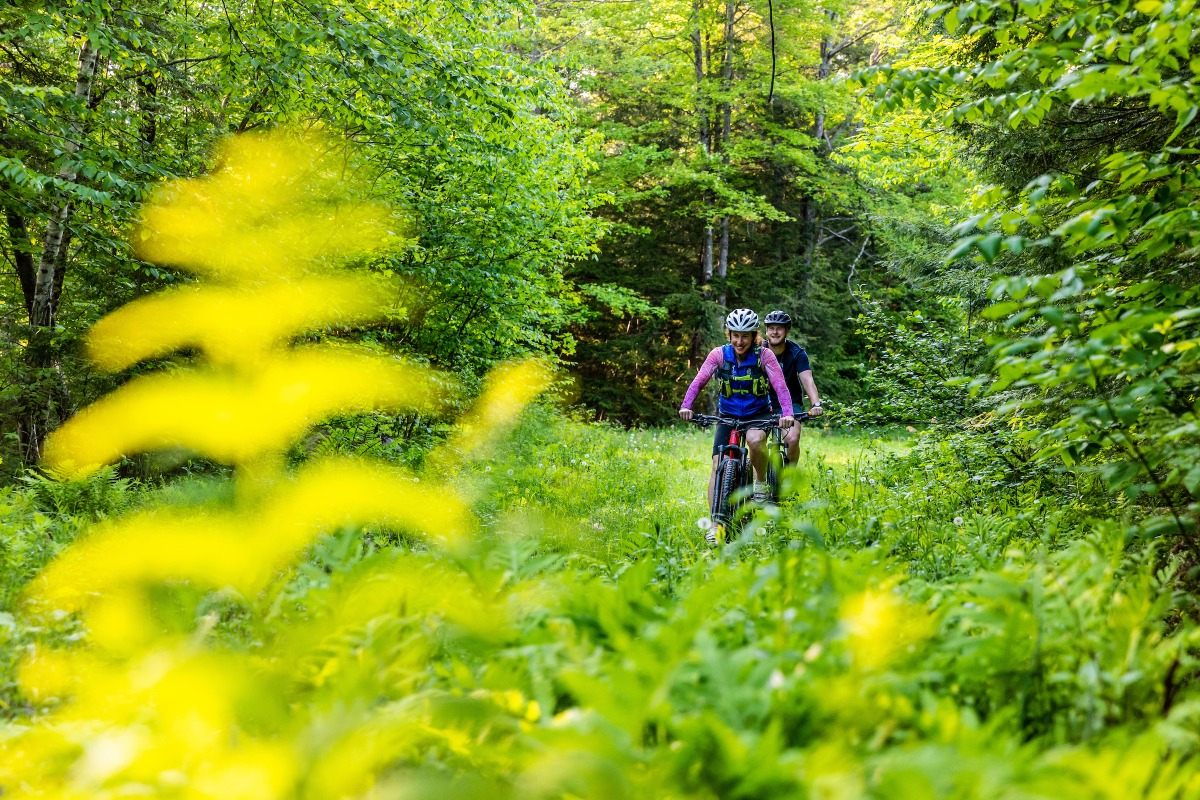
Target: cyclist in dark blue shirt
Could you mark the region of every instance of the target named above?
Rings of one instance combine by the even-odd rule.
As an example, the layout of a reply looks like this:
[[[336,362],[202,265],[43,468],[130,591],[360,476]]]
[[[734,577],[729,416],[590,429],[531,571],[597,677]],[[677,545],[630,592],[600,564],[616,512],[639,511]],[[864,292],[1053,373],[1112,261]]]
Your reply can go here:
[[[801,389],[808,398],[811,405],[808,412],[811,417],[821,416],[823,412],[807,354],[804,349],[787,338],[792,322],[790,315],[780,310],[770,312],[765,318],[766,339],[782,370],[791,397],[796,405],[796,411],[800,410]],[[784,431],[789,463],[796,464],[798,459],[798,442],[801,426],[796,425]],[[771,394],[772,408],[779,409],[779,402],[772,389]]]

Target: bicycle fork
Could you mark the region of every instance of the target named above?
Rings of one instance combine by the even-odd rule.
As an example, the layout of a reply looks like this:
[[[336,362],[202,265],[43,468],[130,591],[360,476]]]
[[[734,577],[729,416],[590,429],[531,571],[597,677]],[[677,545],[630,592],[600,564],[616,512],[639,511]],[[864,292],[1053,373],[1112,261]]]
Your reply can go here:
[[[741,432],[735,429],[730,432],[729,442],[718,450],[719,457],[716,464],[712,498],[710,504],[710,519],[719,541],[725,541],[727,533],[733,521],[733,508],[725,508],[725,500],[732,497],[739,487],[735,486],[731,487],[725,486],[723,480],[726,462],[733,461],[739,464],[738,474],[740,474],[740,464],[745,456]]]

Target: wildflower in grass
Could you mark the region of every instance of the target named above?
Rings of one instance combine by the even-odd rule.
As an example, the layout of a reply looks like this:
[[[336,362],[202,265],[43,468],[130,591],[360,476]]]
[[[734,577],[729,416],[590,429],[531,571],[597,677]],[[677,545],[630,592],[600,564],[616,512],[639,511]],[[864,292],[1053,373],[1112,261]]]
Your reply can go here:
[[[964,524],[964,518],[960,516],[956,516],[953,520],[953,524],[956,526],[960,526]]]
[[[707,531],[713,527],[713,521],[708,517],[700,517],[696,522],[698,528],[703,531]]]

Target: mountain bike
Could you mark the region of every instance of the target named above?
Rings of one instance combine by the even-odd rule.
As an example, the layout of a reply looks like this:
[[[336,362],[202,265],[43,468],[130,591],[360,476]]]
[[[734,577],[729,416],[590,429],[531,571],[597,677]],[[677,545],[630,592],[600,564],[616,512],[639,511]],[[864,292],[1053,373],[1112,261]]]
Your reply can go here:
[[[780,478],[789,463],[787,452],[787,446],[783,439],[782,430],[777,425],[770,432],[767,444],[767,458],[766,481],[770,488],[771,500],[776,503],[780,498]],[[805,412],[799,412],[794,415],[795,423],[798,425],[809,420],[809,415]]]
[[[773,431],[768,447],[768,482],[775,481],[772,485],[773,498],[778,499],[778,477],[787,462],[786,446],[783,442],[778,425],[780,415],[744,420],[719,416],[695,414],[690,421],[705,429],[717,423],[731,427],[729,441],[719,447],[716,479],[709,516],[712,526],[706,538],[712,541],[723,539],[728,542],[736,535],[740,520],[738,512],[746,503],[749,493],[746,488],[753,486],[753,475],[748,446],[743,445],[746,432],[753,429]],[[794,416],[798,423],[808,420],[808,414],[801,413]],[[773,471],[770,463],[774,460],[779,465]]]

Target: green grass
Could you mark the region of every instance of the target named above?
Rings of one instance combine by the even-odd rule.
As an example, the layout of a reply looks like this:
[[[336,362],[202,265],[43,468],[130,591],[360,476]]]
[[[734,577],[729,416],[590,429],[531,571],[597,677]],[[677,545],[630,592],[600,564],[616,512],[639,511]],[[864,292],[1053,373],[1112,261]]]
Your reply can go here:
[[[304,782],[337,774],[341,793],[373,784],[420,797],[592,797],[1067,798],[1190,797],[1200,785],[1200,697],[1195,690],[1200,610],[1178,582],[1186,564],[1138,537],[1131,521],[1106,519],[1104,506],[1071,475],[1014,476],[985,441],[902,432],[807,433],[782,507],[757,514],[728,547],[707,547],[697,520],[704,516],[711,435],[689,427],[634,431],[572,422],[546,410],[532,410],[514,434],[482,458],[443,476],[470,500],[482,527],[470,543],[446,549],[385,531],[341,530],[325,537],[263,597],[245,598],[175,585],[155,589],[161,619],[187,641],[181,664],[213,652],[226,661],[205,666],[210,684],[256,676],[255,692],[237,696],[236,737],[288,745]],[[13,602],[25,581],[81,528],[88,501],[124,507],[211,498],[215,487],[185,482],[154,491],[108,486],[5,490],[0,527],[7,555],[3,700],[10,718],[53,713],[55,703],[31,703],[16,686],[16,663],[36,643],[71,648],[82,634],[68,623],[47,629]],[[190,720],[187,702],[169,706]]]
[[[698,522],[707,516],[707,484],[711,463],[712,432],[685,425],[662,429],[628,429],[563,423],[551,415],[535,415],[488,461],[478,465],[472,479],[477,484],[476,493],[487,496],[479,509],[491,529],[536,535],[566,552],[613,569],[642,550],[648,537],[671,542],[688,562],[709,553]],[[808,430],[802,435],[800,462],[784,482],[794,492],[818,472],[859,468],[912,446],[912,436],[891,431],[882,436],[817,430]]]

